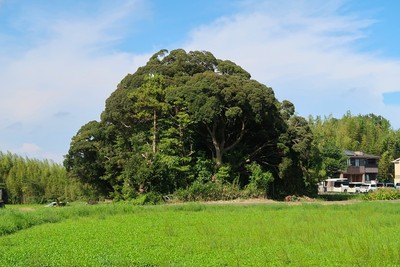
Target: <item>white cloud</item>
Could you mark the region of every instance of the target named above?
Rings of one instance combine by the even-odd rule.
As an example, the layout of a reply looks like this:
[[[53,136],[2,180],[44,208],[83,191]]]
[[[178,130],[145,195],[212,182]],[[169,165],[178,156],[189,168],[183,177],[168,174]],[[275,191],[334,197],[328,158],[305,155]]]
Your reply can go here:
[[[0,79],[2,83],[0,91],[0,114],[7,114],[7,121],[36,122],[48,117],[49,112],[53,114],[58,112],[62,109],[72,112],[79,110],[81,116],[83,111],[99,115],[106,99],[115,88],[119,81],[129,72],[134,72],[136,68],[145,63],[149,55],[137,55],[116,51],[110,53],[110,47],[121,38],[122,32],[114,29],[123,23],[124,18],[136,13],[140,14],[141,3],[137,1],[125,1],[123,5],[105,10],[100,14],[93,15],[83,18],[64,18],[54,20],[43,18],[33,28],[40,28],[33,42],[33,46],[23,52],[19,51],[11,55],[2,55],[3,61],[7,63],[0,66]],[[31,17],[38,17],[37,13]]]
[[[140,18],[141,14],[142,3],[138,1],[124,1],[124,4],[106,8],[101,13],[88,14],[84,17],[74,17],[74,14],[61,16],[44,16],[28,13],[33,17],[24,17],[24,21],[33,20],[35,25],[31,27],[30,34],[34,37],[26,41],[26,36],[20,36],[20,42],[29,42],[33,45],[13,50],[7,46],[3,50],[12,51],[7,54],[1,52],[0,77],[1,84],[0,94],[0,149],[39,157],[50,156],[54,160],[58,162],[62,161],[62,155],[67,153],[70,138],[75,134],[79,127],[91,120],[98,119],[104,107],[104,102],[115,89],[120,80],[129,72],[134,72],[137,68],[145,63],[150,55],[130,54],[110,49],[124,34],[119,28],[130,22],[124,20],[135,14]],[[69,116],[53,116],[61,113],[68,111]],[[28,144],[32,137],[38,145]],[[19,125],[18,129],[9,125]],[[36,20],[39,16],[41,21]]]
[[[89,110],[94,106],[98,105],[99,101],[103,102],[115,88],[116,85],[128,71],[134,71],[139,66],[144,63],[143,56],[127,54],[121,52],[105,53],[101,50],[117,37],[108,35],[107,31],[120,16],[118,10],[117,15],[112,13],[105,17],[84,21],[56,21],[51,27],[50,38],[42,41],[31,48],[8,64],[0,67],[0,79],[2,83],[2,88],[0,92],[0,112],[8,115],[10,119],[31,122],[43,118],[47,112],[68,103],[70,108],[83,108]],[[89,97],[91,101],[87,101]]]
[[[253,8],[248,5],[245,13],[221,19],[210,25],[205,25],[194,30],[189,41],[184,47],[188,50],[209,50],[218,58],[233,60],[251,73],[254,78],[272,87],[280,100],[287,99],[294,103],[300,115],[330,115],[341,116],[349,110],[356,114],[376,113],[390,119],[393,126],[400,127],[400,123],[392,112],[399,113],[400,109],[384,106],[381,93],[399,90],[400,80],[400,61],[384,59],[377,54],[359,52],[356,48],[365,36],[365,32],[375,21],[339,12],[343,6],[342,1],[328,1],[321,5],[308,1],[279,1],[279,8],[276,1],[265,1]],[[254,0],[248,2],[254,5]]]

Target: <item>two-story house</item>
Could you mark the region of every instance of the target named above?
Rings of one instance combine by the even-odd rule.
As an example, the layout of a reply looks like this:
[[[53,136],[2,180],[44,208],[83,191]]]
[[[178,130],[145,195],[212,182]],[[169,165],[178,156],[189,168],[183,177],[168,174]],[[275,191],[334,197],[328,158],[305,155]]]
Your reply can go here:
[[[377,183],[378,174],[378,168],[379,156],[364,153],[360,151],[352,151],[346,150],[344,154],[348,157],[347,160],[347,169],[342,171],[339,178],[347,178],[349,182]]]

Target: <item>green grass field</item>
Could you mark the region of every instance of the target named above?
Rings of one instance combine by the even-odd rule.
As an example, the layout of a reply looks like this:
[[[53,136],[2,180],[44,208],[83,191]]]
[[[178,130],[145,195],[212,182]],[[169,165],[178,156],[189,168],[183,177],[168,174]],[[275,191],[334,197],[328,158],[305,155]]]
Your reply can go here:
[[[149,206],[133,206],[127,203],[89,206],[77,205],[61,208],[26,207],[22,210],[8,207],[0,211],[0,266],[159,266],[400,266],[400,203],[378,202],[362,202],[349,205],[332,205],[312,204],[290,205],[284,203],[263,205],[220,205],[192,204]]]

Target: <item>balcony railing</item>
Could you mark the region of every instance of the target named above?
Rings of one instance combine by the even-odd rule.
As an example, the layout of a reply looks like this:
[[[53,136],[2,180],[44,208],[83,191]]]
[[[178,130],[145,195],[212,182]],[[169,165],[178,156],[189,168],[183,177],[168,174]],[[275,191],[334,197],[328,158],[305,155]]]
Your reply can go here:
[[[373,173],[378,173],[378,167],[376,166],[348,166],[346,173],[351,174],[356,174]]]

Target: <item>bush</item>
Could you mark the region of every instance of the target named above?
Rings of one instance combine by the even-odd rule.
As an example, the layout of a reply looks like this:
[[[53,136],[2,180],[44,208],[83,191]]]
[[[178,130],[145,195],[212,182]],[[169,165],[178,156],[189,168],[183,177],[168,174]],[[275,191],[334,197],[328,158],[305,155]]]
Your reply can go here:
[[[228,165],[224,166],[221,166],[218,170],[216,174],[215,174],[217,181],[224,182],[229,182],[229,180],[231,176],[231,167]]]
[[[254,162],[247,166],[248,172],[249,170],[251,174],[249,178],[250,179],[250,183],[246,186],[246,191],[250,194],[249,197],[256,197],[263,196],[265,197],[268,190],[269,185],[274,179],[272,173],[271,173],[267,171],[263,171],[260,165]]]
[[[241,192],[239,186],[236,184],[225,183],[227,184],[209,182],[205,183],[200,182],[196,181],[191,186],[186,189],[180,189],[175,192],[174,195],[175,198],[180,201],[205,201],[226,200],[230,200],[235,199],[241,197]]]
[[[364,195],[363,198],[365,200],[391,200],[400,199],[400,191],[398,190],[394,190],[390,188],[381,188],[377,190]]]
[[[244,198],[255,198],[266,197],[266,193],[264,189],[257,188],[257,186],[253,183],[249,183],[241,192],[241,196]]]

